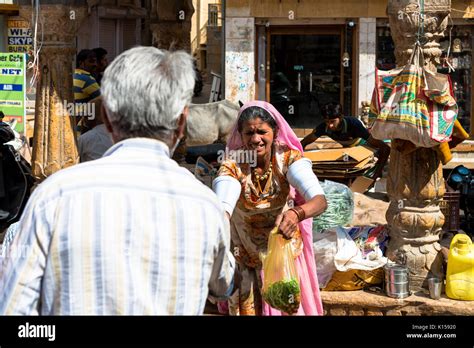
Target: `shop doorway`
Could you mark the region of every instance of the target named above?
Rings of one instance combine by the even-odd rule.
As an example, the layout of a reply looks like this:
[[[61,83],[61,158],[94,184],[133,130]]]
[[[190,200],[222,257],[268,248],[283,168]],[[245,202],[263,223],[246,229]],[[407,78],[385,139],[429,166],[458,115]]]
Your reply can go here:
[[[320,107],[329,102],[340,102],[346,115],[350,115],[352,110],[352,33],[349,34],[345,27],[341,26],[300,28],[272,27],[267,31],[267,52],[266,97],[280,112],[294,129],[312,129],[322,122]],[[349,59],[343,66],[343,59],[347,55]]]

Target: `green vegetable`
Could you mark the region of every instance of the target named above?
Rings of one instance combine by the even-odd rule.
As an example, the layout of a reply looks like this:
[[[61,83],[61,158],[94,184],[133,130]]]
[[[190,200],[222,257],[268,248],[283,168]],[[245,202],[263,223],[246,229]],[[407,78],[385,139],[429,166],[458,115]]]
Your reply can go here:
[[[325,212],[319,216],[314,218],[313,223],[313,232],[319,232],[324,229],[334,227],[347,225],[352,219],[354,207],[352,191],[345,185],[326,180],[325,182],[321,184],[326,196],[327,204],[327,208]]]
[[[299,280],[293,279],[289,280],[284,280],[274,283],[268,287],[267,291],[264,292],[263,295],[264,300],[272,307],[276,309],[280,310],[289,314],[295,314],[298,310],[300,303],[300,289],[298,281]]]

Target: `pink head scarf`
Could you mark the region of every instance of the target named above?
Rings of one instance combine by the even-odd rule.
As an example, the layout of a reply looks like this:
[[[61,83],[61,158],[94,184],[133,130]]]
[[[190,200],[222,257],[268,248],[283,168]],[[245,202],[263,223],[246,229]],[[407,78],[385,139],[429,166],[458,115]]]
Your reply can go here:
[[[291,149],[296,150],[303,154],[303,149],[296,135],[287,122],[274,106],[267,102],[263,101],[251,101],[242,106],[239,112],[238,117],[227,143],[228,150],[235,150],[240,148],[243,146],[241,134],[238,130],[238,121],[243,111],[250,107],[258,107],[267,111],[276,121],[278,128],[278,132],[277,136],[273,141],[278,141],[287,145]],[[303,204],[305,199],[292,187],[290,187],[290,194],[295,200],[296,204]],[[313,219],[306,219],[311,220],[311,224]]]
[[[297,150],[303,153],[303,149],[300,142],[295,134],[291,128],[283,117],[277,110],[274,106],[267,102],[263,101],[254,101],[246,103],[242,106],[239,112],[238,117],[239,118],[244,110],[250,107],[259,107],[267,111],[275,120],[278,126],[279,130],[277,136],[273,141],[277,140],[287,145],[292,149]],[[243,146],[241,135],[238,130],[238,123],[237,121],[227,142],[227,147],[231,150],[235,150]]]
[[[299,227],[303,241],[304,246],[302,255],[296,259],[296,265],[300,279],[301,289],[301,305],[297,314],[314,315],[322,315],[322,305],[319,293],[319,287],[316,272],[316,267],[314,259],[312,231],[313,218],[308,218],[299,223]],[[238,121],[243,111],[250,107],[254,106],[259,107],[267,111],[276,121],[278,128],[278,132],[277,136],[274,140],[285,144],[291,149],[296,150],[303,154],[303,149],[299,140],[294,132],[283,117],[274,106],[267,102],[263,101],[254,101],[244,104],[240,109],[237,121],[226,144],[229,150],[236,150],[243,146],[241,135],[238,130]],[[290,195],[294,200],[296,205],[300,205],[304,203],[304,199],[294,188],[290,186]],[[274,309],[264,302],[263,315],[280,315],[280,312]]]

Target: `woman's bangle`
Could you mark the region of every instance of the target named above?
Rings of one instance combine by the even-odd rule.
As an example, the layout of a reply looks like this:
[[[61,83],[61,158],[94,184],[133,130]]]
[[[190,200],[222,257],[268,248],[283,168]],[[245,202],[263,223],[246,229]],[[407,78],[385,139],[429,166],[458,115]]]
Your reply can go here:
[[[303,221],[306,218],[304,210],[299,206],[295,206],[295,207],[288,209],[291,210],[297,215],[298,219],[299,222]]]

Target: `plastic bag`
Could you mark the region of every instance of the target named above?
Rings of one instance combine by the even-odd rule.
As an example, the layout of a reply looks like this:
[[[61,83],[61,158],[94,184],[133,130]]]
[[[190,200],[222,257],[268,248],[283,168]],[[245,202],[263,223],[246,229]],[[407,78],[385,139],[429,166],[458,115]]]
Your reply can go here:
[[[345,185],[327,180],[321,184],[324,191],[327,202],[327,208],[324,213],[313,219],[313,232],[317,233],[324,229],[340,226],[344,226],[350,223],[352,220],[354,209],[353,192]]]
[[[386,229],[384,225],[378,225],[380,226],[372,227],[368,226],[351,228],[350,230],[346,230],[351,238],[352,238],[361,252],[364,259],[372,260],[380,257],[384,255],[387,243],[389,238]]]
[[[314,254],[316,265],[318,281],[320,288],[324,288],[328,284],[332,277],[334,273],[337,270],[334,262],[335,256],[337,252],[337,234],[332,230],[324,230],[319,233],[314,233],[314,241],[313,246]]]
[[[277,227],[270,232],[268,243],[268,249],[266,254],[261,256],[263,265],[263,272],[264,278],[262,294],[263,299],[272,307],[289,314],[294,314],[298,311],[300,303],[300,287],[290,240],[285,240],[279,232]]]
[[[320,287],[326,290],[354,290],[361,289],[369,285],[380,284],[384,274],[380,272],[381,268],[386,264],[387,260],[383,255],[383,251],[388,238],[384,226],[369,227],[362,226],[360,227],[345,228],[341,227],[333,228],[318,233],[314,244],[315,258],[319,283]]]
[[[386,242],[386,234],[382,233],[384,227],[366,227],[365,226],[348,228],[338,227],[333,229],[337,235],[337,241],[338,249],[334,260],[337,270],[343,272],[354,269],[361,270],[373,270],[382,267],[386,264],[387,260],[383,255],[378,243],[374,240],[371,239],[366,246],[366,240],[363,236],[370,234],[370,232],[375,231],[375,234],[381,238],[381,242]],[[355,240],[351,237],[354,236]]]
[[[378,268],[373,270],[361,270],[355,269],[343,272],[339,271],[336,271],[330,281],[323,289],[325,291],[350,291],[363,289],[371,286],[378,285],[382,284],[383,280],[384,273],[382,268]]]

